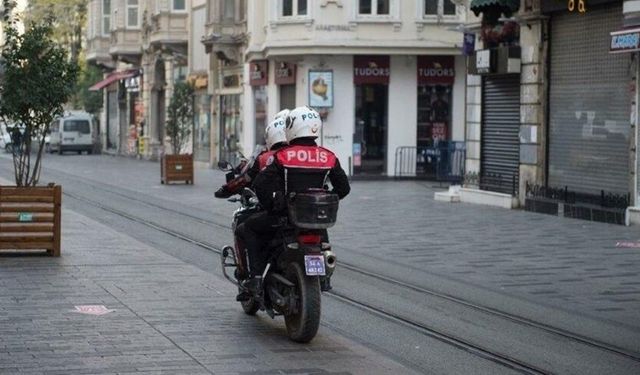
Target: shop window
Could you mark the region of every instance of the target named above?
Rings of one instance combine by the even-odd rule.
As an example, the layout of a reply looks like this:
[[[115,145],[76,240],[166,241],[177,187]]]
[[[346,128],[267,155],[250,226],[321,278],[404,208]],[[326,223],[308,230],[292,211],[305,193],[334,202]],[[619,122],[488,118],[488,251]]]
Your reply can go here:
[[[390,0],[359,0],[359,6],[358,10],[360,15],[390,15]]]
[[[296,85],[280,85],[280,110],[287,108],[292,109],[296,107]]]
[[[175,66],[174,69],[174,82],[182,82],[186,80],[188,71],[188,67],[184,65],[179,65],[181,66]]]
[[[255,121],[255,144],[264,144],[264,140],[265,130],[267,123],[267,91],[266,86],[255,86],[253,91],[254,95]]]
[[[283,17],[300,16],[307,16],[307,0],[282,0],[281,7],[281,14]]]
[[[102,35],[107,35],[110,33],[111,25],[110,27],[111,11],[111,0],[103,0],[102,3]]]
[[[139,28],[139,7],[138,0],[127,0],[127,28]]]
[[[456,13],[456,5],[450,0],[443,0],[443,15],[455,15]]]
[[[210,115],[211,111],[211,96],[203,93],[195,94],[194,101],[194,132],[193,136],[194,148],[194,155],[196,160],[208,162],[210,158],[210,145],[211,123],[211,119]]]
[[[238,161],[237,151],[239,151],[240,138],[239,133],[241,126],[240,107],[241,95],[222,95],[220,98],[220,110],[221,132],[220,136],[221,140],[220,155],[220,160],[226,160],[236,165]]]
[[[451,121],[451,102],[452,87],[449,85],[422,85],[418,87],[418,118],[417,139],[419,147],[429,147],[433,146],[439,141],[444,141],[449,140]]]
[[[429,17],[438,16],[456,16],[456,5],[450,0],[425,0],[422,2],[423,10],[422,15]]]
[[[186,9],[186,0],[172,0],[172,10],[177,11],[185,11]]]
[[[223,16],[224,20],[235,20],[235,0],[225,0],[223,4],[224,7],[223,12]]]

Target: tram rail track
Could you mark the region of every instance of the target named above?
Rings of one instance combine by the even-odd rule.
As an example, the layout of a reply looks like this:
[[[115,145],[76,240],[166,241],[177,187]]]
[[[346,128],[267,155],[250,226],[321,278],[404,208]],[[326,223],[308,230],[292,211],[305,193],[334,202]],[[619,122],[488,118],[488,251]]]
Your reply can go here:
[[[328,295],[336,300],[346,303],[375,315],[388,321],[397,323],[415,330],[426,336],[433,338],[464,351],[522,373],[533,374],[547,374],[551,372],[504,354],[496,352],[464,339],[397,314],[361,301],[335,291],[329,291]],[[376,274],[352,265],[341,262],[341,266],[350,271],[354,272],[421,293],[426,294],[459,304],[465,307],[472,309],[571,340],[582,344],[636,361],[640,363],[640,356],[621,348],[522,317],[491,308],[483,306],[452,296],[410,284],[388,277]],[[73,193],[65,192],[64,195],[126,219],[143,225],[196,246],[215,253],[221,253],[221,247],[194,238],[149,220],[106,205],[96,201]],[[193,217],[203,224],[214,224],[201,218]],[[171,212],[191,216],[174,210],[157,206]],[[127,198],[144,204],[149,203],[135,198]]]
[[[534,365],[525,362],[480,346],[471,342],[412,320],[333,291],[325,293],[337,300],[373,314],[388,321],[403,325],[419,332],[424,335],[435,339],[461,350],[521,373],[538,375],[551,374],[552,372],[539,368]],[[87,198],[71,193],[65,192],[64,195],[137,223],[144,225],[155,230],[179,239],[209,251],[220,254],[222,250],[217,246],[190,237],[143,218],[138,217]]]
[[[640,363],[640,354],[620,347],[557,327],[543,323],[521,316],[478,304],[455,296],[408,283],[394,278],[378,274],[341,260],[340,267],[356,273],[417,292],[435,297],[464,306],[471,309],[514,322],[521,325],[534,328],[602,350],[625,357]],[[194,220],[204,225],[211,225],[231,231],[231,226],[221,224],[212,220],[166,207],[156,203],[132,197],[126,194],[103,187],[97,183],[88,183],[84,180],[64,172],[55,171],[70,178],[92,186],[93,187],[137,203],[141,203],[150,207],[156,208]],[[220,253],[220,247],[200,241],[153,223],[144,219],[137,218],[131,215],[127,215],[130,220],[145,220],[145,225],[210,251],[215,248],[215,252]],[[122,212],[116,212],[111,212],[123,216]],[[94,206],[101,203],[92,201]],[[102,204],[103,209],[108,208]],[[70,196],[67,192],[63,194]]]
[[[601,350],[635,361],[640,363],[640,354],[599,340],[594,339],[550,325],[532,320],[525,317],[478,304],[452,295],[432,290],[372,272],[357,266],[341,261],[340,266],[350,271],[420,293],[438,298],[487,314],[511,321],[524,326],[533,328]],[[222,252],[220,247],[194,238],[143,218],[135,216],[88,198],[64,191],[64,195],[86,203],[169,235],[204,249],[218,253]],[[231,227],[208,219],[163,206],[164,205],[133,197],[121,192],[106,188],[97,181],[82,179],[76,176],[56,169],[55,173],[103,191],[134,202],[182,216],[198,222],[203,225],[212,225],[229,231]],[[354,304],[359,304],[365,309],[375,310],[375,308],[330,291],[335,298],[341,298],[345,301],[349,300]],[[407,321],[407,325],[420,325],[414,322]],[[393,319],[403,319],[394,315]],[[143,195],[139,192],[132,191],[138,195]],[[381,314],[394,314],[392,313],[381,312]]]

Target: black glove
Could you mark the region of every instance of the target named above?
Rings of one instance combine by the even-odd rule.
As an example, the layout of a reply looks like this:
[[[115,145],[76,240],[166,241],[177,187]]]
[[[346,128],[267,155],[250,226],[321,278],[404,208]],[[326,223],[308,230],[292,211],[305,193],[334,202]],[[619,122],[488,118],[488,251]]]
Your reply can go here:
[[[215,197],[218,198],[228,198],[232,196],[233,194],[228,190],[226,186],[223,186],[217,190],[214,194]]]

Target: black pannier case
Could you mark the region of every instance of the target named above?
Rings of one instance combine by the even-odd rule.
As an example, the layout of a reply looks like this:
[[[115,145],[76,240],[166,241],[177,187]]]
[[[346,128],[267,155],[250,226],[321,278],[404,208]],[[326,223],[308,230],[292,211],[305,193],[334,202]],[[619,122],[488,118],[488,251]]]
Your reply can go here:
[[[288,204],[288,212],[290,221],[297,227],[305,229],[326,229],[332,227],[336,222],[339,203],[339,199],[337,195],[322,191],[312,191],[301,193],[292,194],[289,199]]]

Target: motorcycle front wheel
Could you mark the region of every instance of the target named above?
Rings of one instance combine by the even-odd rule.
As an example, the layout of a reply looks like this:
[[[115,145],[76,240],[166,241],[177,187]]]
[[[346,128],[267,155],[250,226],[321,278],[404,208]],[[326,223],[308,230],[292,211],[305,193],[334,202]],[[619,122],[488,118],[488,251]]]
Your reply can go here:
[[[297,305],[297,312],[286,314],[284,318],[289,338],[295,342],[306,343],[312,340],[315,336],[318,330],[320,321],[321,301],[320,297],[321,293],[318,276],[306,276],[304,271],[299,263],[291,263],[288,267],[286,273],[286,278],[296,286],[291,290]]]

